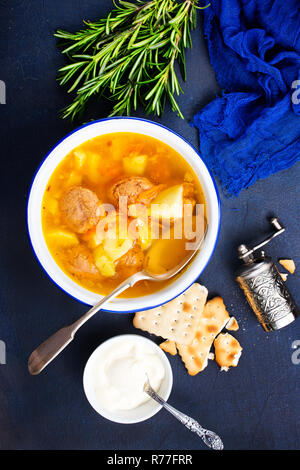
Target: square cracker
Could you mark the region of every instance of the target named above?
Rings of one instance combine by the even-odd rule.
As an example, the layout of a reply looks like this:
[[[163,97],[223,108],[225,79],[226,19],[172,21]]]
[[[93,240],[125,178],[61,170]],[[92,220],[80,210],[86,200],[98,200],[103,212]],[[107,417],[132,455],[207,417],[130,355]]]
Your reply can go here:
[[[136,313],[133,322],[135,327],[164,338],[185,345],[190,344],[195,336],[207,297],[208,292],[206,288],[195,282],[190,288],[176,298],[164,305],[148,310]]]
[[[179,353],[190,375],[195,375],[205,369],[207,365],[212,344],[215,338],[225,326],[229,320],[229,315],[224,304],[223,299],[219,297],[216,297],[207,302],[202,313],[197,331],[193,340],[190,345],[176,344]]]

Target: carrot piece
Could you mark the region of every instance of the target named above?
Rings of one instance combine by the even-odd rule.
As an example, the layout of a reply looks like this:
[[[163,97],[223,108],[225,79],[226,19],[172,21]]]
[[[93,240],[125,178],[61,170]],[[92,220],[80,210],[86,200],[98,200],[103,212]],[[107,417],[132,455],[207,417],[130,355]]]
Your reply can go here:
[[[81,236],[82,240],[87,241],[89,241],[91,238],[92,237],[96,234],[96,227],[93,227],[90,229]]]

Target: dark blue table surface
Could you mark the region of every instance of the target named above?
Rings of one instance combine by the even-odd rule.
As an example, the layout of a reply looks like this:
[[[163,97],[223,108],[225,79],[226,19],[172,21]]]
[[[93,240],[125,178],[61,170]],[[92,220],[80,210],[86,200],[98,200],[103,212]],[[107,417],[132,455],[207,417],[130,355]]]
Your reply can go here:
[[[60,327],[73,321],[85,312],[86,308],[58,289],[42,270],[33,255],[26,233],[26,202],[31,181],[40,162],[54,144],[77,125],[60,120],[58,111],[70,101],[66,93],[56,83],[56,71],[64,62],[52,33],[58,27],[73,30],[81,26],[81,19],[96,19],[109,11],[112,3],[102,0],[45,0],[37,2],[32,0],[0,0],[0,35],[1,79],[6,82],[8,104],[0,106],[1,160],[0,210],[2,223],[0,233],[0,339],[5,341],[7,349],[7,365],[0,365],[0,449],[203,449],[200,440],[163,411],[146,422],[134,425],[120,425],[105,420],[93,411],[83,394],[82,377],[84,365],[92,351],[104,340],[116,334],[134,332],[131,314],[101,313],[84,326],[70,347],[39,376],[31,377],[27,371],[27,359],[31,351],[43,340]],[[240,330],[234,334],[243,346],[243,353],[238,367],[227,372],[221,372],[212,360],[204,371],[193,378],[188,375],[179,357],[170,357],[174,375],[174,386],[170,399],[170,403],[195,417],[206,427],[216,430],[223,437],[226,449],[297,449],[300,443],[299,412],[300,366],[292,363],[292,342],[300,338],[300,320],[278,332],[267,334],[260,327],[234,279],[234,272],[237,266],[236,247],[239,243],[256,241],[268,232],[267,215],[277,214],[287,228],[286,234],[278,238],[266,249],[272,257],[293,257],[298,267],[295,274],[289,276],[287,283],[296,300],[300,304],[299,285],[300,262],[299,255],[299,184],[300,164],[256,184],[236,198],[226,198],[221,189],[222,219],[220,238],[214,255],[199,280],[210,290],[210,296],[221,295],[230,311],[240,322]],[[189,121],[198,109],[213,99],[218,89],[208,58],[200,24],[193,34],[193,49],[187,55],[188,80],[179,101],[187,120],[178,119],[168,108],[161,122],[180,133],[193,144],[198,146],[196,131],[189,126]],[[105,117],[109,111],[108,103],[93,107],[84,119]],[[141,110],[136,116],[145,116]]]

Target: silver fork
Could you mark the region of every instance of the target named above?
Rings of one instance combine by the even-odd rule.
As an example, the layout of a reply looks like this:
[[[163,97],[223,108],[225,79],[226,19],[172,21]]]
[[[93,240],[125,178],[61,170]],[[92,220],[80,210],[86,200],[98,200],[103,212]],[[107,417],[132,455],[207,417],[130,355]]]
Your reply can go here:
[[[150,384],[148,376],[144,385],[144,392],[148,394],[151,398],[161,405],[169,412],[175,417],[191,431],[197,434],[203,441],[207,446],[215,450],[223,450],[224,446],[222,441],[220,437],[215,433],[202,427],[197,421],[179,411],[170,405],[157,394],[153,389]]]

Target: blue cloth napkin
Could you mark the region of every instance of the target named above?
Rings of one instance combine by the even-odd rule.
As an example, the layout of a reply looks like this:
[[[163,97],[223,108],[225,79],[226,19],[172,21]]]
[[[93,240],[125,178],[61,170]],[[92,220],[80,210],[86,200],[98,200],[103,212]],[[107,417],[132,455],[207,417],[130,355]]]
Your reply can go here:
[[[201,153],[208,166],[216,173],[227,193],[236,195],[258,179],[292,166],[300,157],[300,82],[294,82],[300,79],[300,0],[212,0],[211,6],[204,11],[204,32],[207,39],[210,59],[220,86],[223,90],[222,96],[217,98],[195,115],[193,123],[199,130],[200,146]]]

